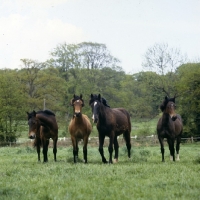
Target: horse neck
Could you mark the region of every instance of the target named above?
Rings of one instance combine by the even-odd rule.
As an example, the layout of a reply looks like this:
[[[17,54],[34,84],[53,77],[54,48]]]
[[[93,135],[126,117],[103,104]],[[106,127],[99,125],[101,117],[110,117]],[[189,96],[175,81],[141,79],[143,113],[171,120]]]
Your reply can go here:
[[[36,116],[38,120],[39,118],[39,121],[45,124],[45,126],[52,127],[52,123],[51,118],[41,114],[37,114]]]
[[[171,122],[172,120],[170,114],[166,112],[163,112],[162,121],[163,124],[167,124]]]
[[[108,112],[107,112],[110,108],[105,106],[102,104],[101,103],[99,110],[99,120],[102,121],[106,121],[107,116]]]

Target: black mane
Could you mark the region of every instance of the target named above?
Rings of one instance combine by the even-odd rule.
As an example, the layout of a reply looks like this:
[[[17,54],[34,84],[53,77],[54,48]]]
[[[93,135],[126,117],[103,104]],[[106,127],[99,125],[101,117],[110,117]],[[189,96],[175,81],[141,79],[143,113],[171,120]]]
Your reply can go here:
[[[35,112],[38,114],[39,113],[43,113],[48,115],[52,115],[55,116],[55,115],[52,111],[48,110],[43,110],[45,111],[39,111]]]
[[[104,98],[100,96],[95,94],[91,94],[91,98],[89,102],[89,106],[90,105],[95,101],[98,101],[102,103],[103,103],[104,106],[109,107],[111,107],[107,104],[107,100]]]
[[[42,113],[46,115],[51,115],[55,116],[55,115],[52,111],[48,110],[41,111],[43,110],[35,112],[34,110],[30,113],[27,112],[28,116],[28,120],[33,117],[37,114]]]

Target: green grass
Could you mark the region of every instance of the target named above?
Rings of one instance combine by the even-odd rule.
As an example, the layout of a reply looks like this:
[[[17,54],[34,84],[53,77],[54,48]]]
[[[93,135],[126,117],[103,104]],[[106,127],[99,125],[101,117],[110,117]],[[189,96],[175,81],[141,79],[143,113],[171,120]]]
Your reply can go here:
[[[52,149],[50,148],[48,153],[49,163],[38,163],[36,151],[31,147],[27,146],[23,147],[0,147],[0,199],[18,199],[22,200],[46,199],[98,199],[102,200],[111,199],[165,199],[199,199],[200,194],[199,190],[200,186],[199,176],[200,166],[200,156],[199,152],[200,144],[182,144],[180,152],[180,162],[171,162],[169,159],[169,152],[166,146],[165,164],[161,162],[160,146],[148,147],[133,147],[131,159],[127,159],[127,154],[125,146],[120,146],[119,153],[119,162],[115,164],[103,164],[98,151],[98,147],[88,147],[88,164],[82,163],[82,146],[80,146],[79,159],[77,164],[73,164],[72,151],[72,147],[59,147],[57,157],[58,161],[54,163]],[[107,146],[104,150],[106,158],[108,158]]]

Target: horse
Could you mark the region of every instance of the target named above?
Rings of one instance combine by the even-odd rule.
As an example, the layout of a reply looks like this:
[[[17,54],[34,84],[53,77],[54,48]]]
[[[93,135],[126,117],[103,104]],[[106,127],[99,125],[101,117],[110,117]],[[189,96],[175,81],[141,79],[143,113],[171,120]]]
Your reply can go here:
[[[48,158],[47,154],[48,150],[49,140],[51,137],[53,141],[53,147],[54,161],[56,161],[57,146],[58,134],[58,127],[54,113],[48,110],[41,111],[35,112],[34,109],[32,113],[27,112],[29,129],[28,137],[31,139],[35,139],[34,142],[34,146],[36,146],[37,147],[38,161],[40,161],[40,148],[42,145],[43,149],[43,160],[44,162],[48,162]]]
[[[163,113],[159,120],[158,119],[157,128],[157,133],[159,141],[161,148],[162,158],[162,162],[164,162],[165,161],[164,156],[164,151],[165,153],[164,146],[164,138],[167,138],[167,142],[169,147],[170,153],[170,160],[176,161],[175,160],[175,152],[174,145],[176,140],[176,146],[177,160],[180,160],[179,156],[179,152],[181,140],[182,133],[183,131],[183,127],[182,120],[180,115],[175,113],[175,97],[171,98],[170,98],[166,96],[163,102],[160,106],[160,108]]]
[[[124,138],[126,142],[126,146],[128,151],[128,156],[130,159],[131,141],[130,135],[131,131],[131,125],[130,116],[128,112],[123,108],[110,108],[110,107],[107,103],[106,99],[105,99],[99,94],[100,95],[91,94],[91,96],[89,102],[90,107],[91,105],[92,111],[92,116],[93,122],[97,124],[97,127],[99,139],[99,152],[102,158],[102,163],[107,163],[107,161],[105,157],[104,158],[104,153],[103,148],[105,136],[109,136],[109,144],[108,148],[109,154],[109,163],[111,164],[113,163],[112,159],[113,147],[113,143],[114,145],[114,152],[115,150],[114,158],[114,162],[118,162],[118,149],[119,147],[117,137],[122,134],[123,134]]]
[[[83,152],[84,162],[87,163],[87,149],[88,139],[90,134],[92,130],[92,126],[88,117],[84,114],[82,114],[82,108],[84,105],[84,101],[82,98],[82,94],[79,95],[81,96],[77,96],[74,94],[73,98],[70,103],[73,108],[73,117],[70,122],[68,129],[71,136],[71,139],[73,147],[73,153],[74,163],[78,162],[77,161],[79,148],[78,147],[78,141],[81,139],[83,139]]]

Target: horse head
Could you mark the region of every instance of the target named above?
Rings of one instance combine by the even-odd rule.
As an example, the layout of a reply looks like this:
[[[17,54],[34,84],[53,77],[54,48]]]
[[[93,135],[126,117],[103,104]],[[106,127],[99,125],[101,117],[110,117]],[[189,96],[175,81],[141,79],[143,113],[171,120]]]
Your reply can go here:
[[[36,117],[36,111],[35,113],[34,109],[32,113],[27,112],[28,119],[29,131],[28,136],[30,139],[34,139],[36,137],[36,133],[37,133],[39,126],[40,128],[40,123],[38,119]]]
[[[100,96],[102,95],[98,94],[100,95],[92,94],[91,93],[91,98],[89,102],[90,107],[91,105],[92,111],[92,119],[94,123],[97,123],[98,119],[100,105],[107,106],[105,107],[110,107],[107,103],[106,99]]]
[[[171,98],[170,98],[166,96],[163,102],[160,106],[161,111],[164,112],[168,113],[171,117],[172,116],[175,114],[175,107],[176,109],[175,101],[175,97]]]
[[[74,110],[74,117],[78,117],[81,116],[81,112],[82,108],[84,105],[84,100],[82,98],[82,94],[79,95],[81,96],[76,96],[75,93],[73,99],[71,99],[71,106],[73,106]]]

